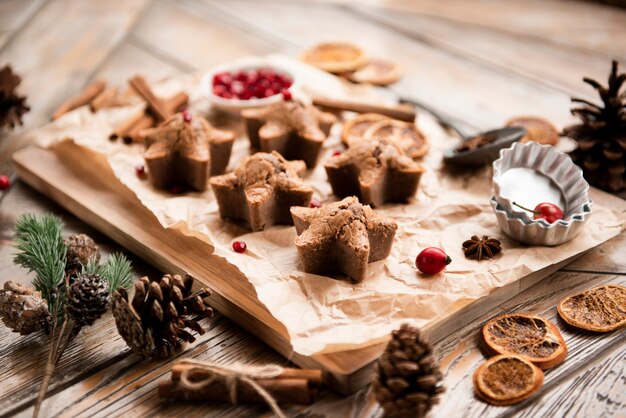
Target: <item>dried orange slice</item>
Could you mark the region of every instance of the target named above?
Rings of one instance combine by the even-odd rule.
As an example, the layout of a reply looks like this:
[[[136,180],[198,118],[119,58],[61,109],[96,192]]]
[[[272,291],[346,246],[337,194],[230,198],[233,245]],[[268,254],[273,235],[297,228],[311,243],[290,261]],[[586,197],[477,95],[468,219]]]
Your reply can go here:
[[[531,362],[540,368],[545,370],[561,363],[567,355],[567,347],[558,329],[550,322],[538,316],[527,314],[509,314],[497,317],[489,321],[483,326],[482,333],[485,342],[490,349],[499,354],[506,354],[517,355]]]
[[[479,397],[491,404],[501,406],[514,404],[526,399],[538,391],[543,384],[544,378],[543,371],[522,357],[511,355],[499,355],[489,359],[476,370],[473,376],[475,390]]]
[[[391,61],[377,58],[372,58],[363,66],[354,72],[346,74],[346,78],[357,83],[368,83],[382,86],[394,83],[402,77],[403,72],[399,65]]]
[[[390,139],[398,142],[410,158],[416,158],[423,157],[427,152],[429,148],[429,143],[427,139],[417,127],[414,123],[404,122],[392,119],[386,119],[378,122],[369,127],[365,132],[363,136],[366,140],[377,138]]]
[[[343,125],[341,139],[343,143],[347,146],[354,140],[363,139],[364,134],[367,129],[379,121],[390,119],[386,116],[374,113],[366,113],[364,114],[360,114],[349,120]]]
[[[556,145],[560,138],[559,133],[552,123],[545,119],[539,117],[529,116],[515,117],[507,121],[506,126],[509,127],[523,127],[528,131],[520,141],[524,143],[532,141],[542,144]]]
[[[366,62],[366,58],[362,50],[357,46],[349,43],[341,42],[330,42],[328,43],[321,43],[306,50],[301,54],[300,59],[309,64],[332,73],[338,73],[351,72],[356,70],[363,66]]]
[[[626,325],[626,287],[615,285],[604,285],[576,294],[567,297],[561,301],[557,307],[559,314],[564,321],[573,326],[587,330],[599,332],[610,332]]]

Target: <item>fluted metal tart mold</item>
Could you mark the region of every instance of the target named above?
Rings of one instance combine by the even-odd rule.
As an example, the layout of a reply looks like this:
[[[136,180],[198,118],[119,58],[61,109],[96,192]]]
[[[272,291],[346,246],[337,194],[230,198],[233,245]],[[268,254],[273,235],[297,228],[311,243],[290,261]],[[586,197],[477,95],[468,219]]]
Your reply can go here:
[[[588,216],[590,212],[589,185],[583,177],[582,170],[574,164],[569,156],[552,146],[530,142],[525,144],[516,142],[512,147],[500,151],[500,158],[493,163],[493,188],[496,201],[511,217],[519,219],[525,223],[546,222],[533,220],[533,214],[520,208],[513,204],[513,194],[520,200],[525,200],[532,210],[535,205],[542,202],[540,196],[545,195],[551,195],[555,198],[546,201],[559,205],[564,213],[564,218],[559,224],[570,222],[580,215],[584,218]],[[523,170],[508,171],[515,169]]]

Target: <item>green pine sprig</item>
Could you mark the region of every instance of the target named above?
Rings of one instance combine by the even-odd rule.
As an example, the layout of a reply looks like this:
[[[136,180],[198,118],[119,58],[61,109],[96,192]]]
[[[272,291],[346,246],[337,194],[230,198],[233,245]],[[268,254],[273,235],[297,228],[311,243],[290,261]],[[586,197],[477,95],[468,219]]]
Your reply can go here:
[[[87,265],[83,267],[83,273],[97,274],[103,279],[107,281],[109,287],[109,291],[112,295],[113,292],[121,287],[128,289],[132,284],[132,263],[126,256],[121,253],[114,253],[107,258],[106,262],[99,264],[92,260],[89,261]]]
[[[14,256],[14,262],[36,274],[32,284],[40,292],[50,307],[55,306],[63,299],[59,293],[60,288],[64,285],[66,254],[67,249],[62,237],[61,231],[63,225],[61,219],[56,216],[48,214],[38,217],[28,212],[18,218],[16,225],[15,248],[20,251]]]

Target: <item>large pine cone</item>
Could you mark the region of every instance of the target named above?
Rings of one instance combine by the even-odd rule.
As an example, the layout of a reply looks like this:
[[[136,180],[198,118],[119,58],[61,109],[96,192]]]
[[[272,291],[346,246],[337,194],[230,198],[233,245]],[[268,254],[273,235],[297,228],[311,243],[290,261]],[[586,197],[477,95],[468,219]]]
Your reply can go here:
[[[72,234],[64,241],[67,248],[66,259],[66,266],[65,270],[69,277],[74,278],[80,274],[82,267],[87,265],[89,261],[99,262],[100,258],[99,248],[93,239],[84,234]]]
[[[433,405],[437,404],[439,400],[439,394],[445,390],[439,384],[443,377],[436,366],[430,345],[421,338],[419,330],[404,323],[400,329],[393,331],[391,340],[382,356],[376,364],[376,375],[373,385],[375,395],[385,412],[385,416],[397,418],[404,417],[424,417]]]
[[[98,319],[104,315],[108,309],[109,297],[108,283],[97,274],[82,274],[76,278],[70,287],[66,308],[67,312],[72,318],[76,322],[83,325],[92,325],[94,321]]]
[[[22,79],[12,71],[11,67],[7,65],[0,70],[0,129],[5,127],[12,128],[22,124],[22,115],[31,109],[26,104],[26,98],[17,94],[16,89]]]
[[[580,98],[572,98],[572,102],[582,105],[571,109],[571,113],[579,118],[581,123],[566,127],[563,134],[577,141],[579,146],[570,155],[573,161],[582,168],[585,179],[593,185],[612,192],[618,192],[626,188],[626,92],[620,92],[626,80],[626,73],[618,74],[618,63],[613,61],[607,87],[592,79],[584,78],[584,82],[596,89],[602,101],[599,105]]]
[[[22,335],[26,335],[46,328],[50,317],[46,301],[41,297],[41,293],[32,288],[23,286],[17,283],[8,280],[0,291],[0,317],[6,326]]]
[[[113,296],[113,311],[118,331],[132,350],[148,357],[168,357],[180,349],[184,342],[194,342],[195,338],[186,328],[195,331],[200,335],[204,334],[204,329],[199,325],[197,316],[212,316],[212,309],[204,304],[203,299],[210,294],[208,289],[201,289],[192,294],[193,278],[187,275],[184,280],[178,275],[165,274],[161,279],[154,280],[144,276],[134,284],[135,293],[130,303],[127,291],[121,288],[116,291]]]

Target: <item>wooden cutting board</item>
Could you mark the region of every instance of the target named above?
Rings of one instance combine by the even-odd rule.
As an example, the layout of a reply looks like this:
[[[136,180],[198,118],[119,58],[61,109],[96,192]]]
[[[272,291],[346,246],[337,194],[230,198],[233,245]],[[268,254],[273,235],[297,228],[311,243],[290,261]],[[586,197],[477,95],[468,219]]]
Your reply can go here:
[[[235,266],[214,255],[211,246],[195,238],[186,236],[175,230],[164,229],[152,213],[139,202],[135,195],[116,179],[104,157],[66,141],[52,150],[33,147],[18,151],[13,158],[15,168],[22,180],[57,202],[80,219],[104,233],[122,246],[165,272],[190,274],[214,291],[208,302],[223,314],[240,325],[299,366],[307,368],[322,368],[327,385],[341,393],[352,393],[371,381],[372,365],[384,348],[384,343],[360,349],[321,355],[305,356],[293,352],[286,329],[257,299],[255,289]],[[577,256],[538,271],[473,302],[463,301],[455,304],[424,328],[431,341],[435,342],[472,321],[486,310],[497,306],[572,261]],[[626,210],[626,201],[595,190],[594,199],[617,209]]]

